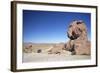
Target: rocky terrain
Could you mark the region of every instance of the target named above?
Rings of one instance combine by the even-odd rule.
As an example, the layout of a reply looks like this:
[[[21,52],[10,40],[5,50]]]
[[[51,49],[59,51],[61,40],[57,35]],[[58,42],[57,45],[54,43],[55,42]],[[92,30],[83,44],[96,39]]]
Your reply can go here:
[[[57,59],[66,60],[81,59],[90,59],[91,51],[91,43],[88,39],[87,34],[88,34],[87,32],[87,28],[85,23],[81,20],[77,20],[73,21],[70,23],[66,33],[68,38],[69,38],[69,41],[67,41],[63,43],[24,43],[23,46],[23,62],[31,61],[29,59],[29,58],[33,60],[34,62],[34,60],[38,61],[38,59],[50,60],[53,59],[53,60],[55,59],[59,60]],[[53,58],[54,57],[56,58]]]

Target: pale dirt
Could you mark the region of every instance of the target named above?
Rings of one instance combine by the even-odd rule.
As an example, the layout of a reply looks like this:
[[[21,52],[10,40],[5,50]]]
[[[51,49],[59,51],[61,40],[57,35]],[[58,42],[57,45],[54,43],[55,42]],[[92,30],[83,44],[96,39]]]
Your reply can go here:
[[[54,54],[40,53],[23,53],[23,60],[22,58],[23,63],[28,62],[44,62],[57,61],[68,61],[71,60],[69,61],[74,60],[80,60],[91,59],[91,57],[87,55],[73,55],[59,54]]]

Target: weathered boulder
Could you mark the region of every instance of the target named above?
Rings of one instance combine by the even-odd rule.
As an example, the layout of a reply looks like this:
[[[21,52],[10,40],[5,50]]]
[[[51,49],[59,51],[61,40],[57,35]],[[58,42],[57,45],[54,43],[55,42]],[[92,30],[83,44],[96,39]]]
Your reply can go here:
[[[74,21],[70,24],[67,32],[67,36],[68,36],[70,40],[67,42],[64,48],[65,50],[70,51],[73,53],[71,54],[82,55],[90,55],[91,51],[91,44],[89,40],[88,41],[87,33],[87,29],[85,23],[81,20],[76,20]]]
[[[28,45],[24,45],[23,51],[26,53],[32,53],[32,44],[26,44]]]

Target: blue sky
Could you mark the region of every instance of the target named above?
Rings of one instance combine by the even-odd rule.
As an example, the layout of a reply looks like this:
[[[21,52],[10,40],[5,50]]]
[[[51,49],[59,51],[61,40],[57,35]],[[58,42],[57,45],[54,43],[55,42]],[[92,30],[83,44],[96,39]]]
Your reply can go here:
[[[56,43],[63,42],[67,42],[68,39],[67,34],[66,32],[69,25],[71,21],[76,20],[83,20],[86,24],[88,31],[88,38],[91,39],[91,14],[89,13],[84,13],[68,12],[61,12],[45,11],[39,11],[27,10],[23,10],[23,41],[26,42],[41,43]]]

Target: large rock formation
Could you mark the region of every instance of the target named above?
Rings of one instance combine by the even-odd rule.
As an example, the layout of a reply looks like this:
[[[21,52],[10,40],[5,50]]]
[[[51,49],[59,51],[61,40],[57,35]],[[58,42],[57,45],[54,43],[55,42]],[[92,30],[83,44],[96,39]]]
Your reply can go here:
[[[69,26],[67,33],[67,35],[69,38],[70,39],[64,47],[65,50],[70,51],[73,53],[71,54],[84,55],[90,55],[91,51],[91,46],[90,41],[88,41],[87,33],[87,29],[85,23],[81,20],[76,20],[72,22]]]

